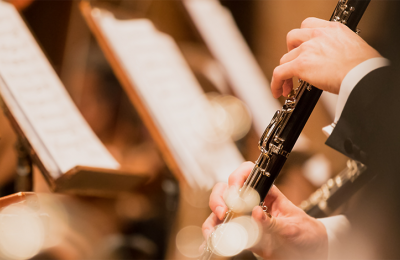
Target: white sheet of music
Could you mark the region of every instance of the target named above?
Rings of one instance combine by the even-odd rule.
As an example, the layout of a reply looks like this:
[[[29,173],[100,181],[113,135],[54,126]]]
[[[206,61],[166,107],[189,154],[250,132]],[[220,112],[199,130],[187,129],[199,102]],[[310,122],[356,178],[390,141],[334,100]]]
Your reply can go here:
[[[151,22],[145,19],[127,20],[117,20],[111,14],[94,9],[93,15],[122,67],[130,78],[132,84],[158,127],[158,131],[160,132],[190,185],[194,187],[211,188],[218,181],[226,181],[230,173],[243,162],[243,158],[234,143],[229,139],[220,138],[214,131],[212,124],[206,111],[210,111],[210,105],[204,94],[183,58],[175,42],[168,36],[157,31]]]
[[[92,131],[70,98],[63,85],[50,65],[15,8],[11,5],[0,1],[0,75],[2,79],[1,90],[4,99],[23,129],[39,157],[50,167],[49,172],[56,178],[62,173],[66,172],[75,166],[89,166],[93,167],[117,169],[119,165]],[[49,162],[45,157],[53,159],[54,163]],[[36,134],[36,138],[29,137]]]
[[[222,65],[225,69],[235,94],[246,103],[252,113],[255,128],[260,137],[276,111],[282,107],[272,96],[269,85],[258,65],[245,41],[239,31],[230,13],[220,4],[218,0],[184,0],[183,2],[186,8],[207,45],[214,56]]]

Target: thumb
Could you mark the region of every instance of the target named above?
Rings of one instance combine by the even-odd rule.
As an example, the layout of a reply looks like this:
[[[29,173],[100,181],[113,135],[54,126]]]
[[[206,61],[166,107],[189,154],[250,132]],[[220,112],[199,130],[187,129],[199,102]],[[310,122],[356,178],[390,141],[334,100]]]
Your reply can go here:
[[[253,210],[252,215],[255,221],[261,224],[262,227],[264,232],[268,233],[272,233],[276,232],[279,228],[280,224],[280,220],[277,218],[272,216],[268,213],[263,211],[263,210],[260,206],[256,206]]]

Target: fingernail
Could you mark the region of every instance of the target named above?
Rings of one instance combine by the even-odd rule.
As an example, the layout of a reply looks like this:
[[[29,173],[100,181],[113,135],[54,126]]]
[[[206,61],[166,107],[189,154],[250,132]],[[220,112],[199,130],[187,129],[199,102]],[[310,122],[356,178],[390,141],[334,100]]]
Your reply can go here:
[[[220,206],[218,206],[215,211],[216,211],[216,213],[217,217],[221,220],[223,220],[223,219],[225,212],[224,207]]]

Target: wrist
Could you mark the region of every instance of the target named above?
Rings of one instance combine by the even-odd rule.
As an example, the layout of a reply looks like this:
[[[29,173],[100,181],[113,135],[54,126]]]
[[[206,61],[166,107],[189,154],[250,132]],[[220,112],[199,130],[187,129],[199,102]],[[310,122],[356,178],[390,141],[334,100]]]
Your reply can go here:
[[[325,227],[327,235],[328,241],[328,259],[341,259],[342,255],[341,254],[341,249],[343,249],[344,244],[343,240],[348,234],[351,228],[350,224],[346,217],[342,215],[335,216],[318,219],[317,220],[322,223]]]
[[[318,250],[320,258],[318,259],[328,259],[328,248],[329,250],[328,236],[326,228],[321,222],[314,218],[314,220],[318,226],[320,240],[319,251]]]
[[[323,223],[312,217],[308,216],[310,220],[312,223],[312,228],[309,229],[309,234],[312,238],[311,243],[314,245],[310,247],[310,259],[317,259],[319,260],[324,259],[328,259],[328,247],[329,245],[328,240],[328,236],[326,228]]]

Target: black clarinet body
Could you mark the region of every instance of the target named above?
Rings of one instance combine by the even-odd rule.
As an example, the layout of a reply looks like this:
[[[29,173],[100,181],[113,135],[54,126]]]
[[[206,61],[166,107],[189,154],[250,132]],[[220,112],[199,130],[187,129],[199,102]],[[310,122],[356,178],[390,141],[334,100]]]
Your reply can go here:
[[[271,148],[268,156],[263,153],[259,157],[267,157],[263,160],[268,160],[265,170],[268,173],[261,177],[259,182],[255,185],[250,186],[253,188],[259,193],[261,200],[263,200],[274,183],[286,161],[307,121],[320,97],[322,91],[309,85],[308,83],[302,82],[298,90],[301,88],[307,90],[302,93],[301,99],[296,99],[296,95],[287,99],[283,108],[275,114],[278,118],[280,114],[285,114],[286,117],[290,117],[285,123],[283,128],[277,126],[277,132],[271,140],[265,144],[263,148],[259,148],[262,152],[267,147]],[[260,158],[256,163],[256,167],[262,167],[259,163]],[[289,109],[289,103],[292,107]],[[261,146],[261,141],[264,137],[260,141]]]
[[[259,193],[262,202],[278,176],[285,162],[310,116],[323,91],[318,89],[306,82],[300,80],[300,85],[286,101],[282,109],[276,113],[260,140],[259,146],[262,153],[256,163],[254,173],[262,171],[263,175],[254,179],[258,182],[247,183]],[[358,34],[357,26],[370,1],[368,0],[350,0],[346,1],[342,0],[338,2],[330,20],[340,22],[346,25],[352,30]],[[260,170],[255,169],[260,167]]]

